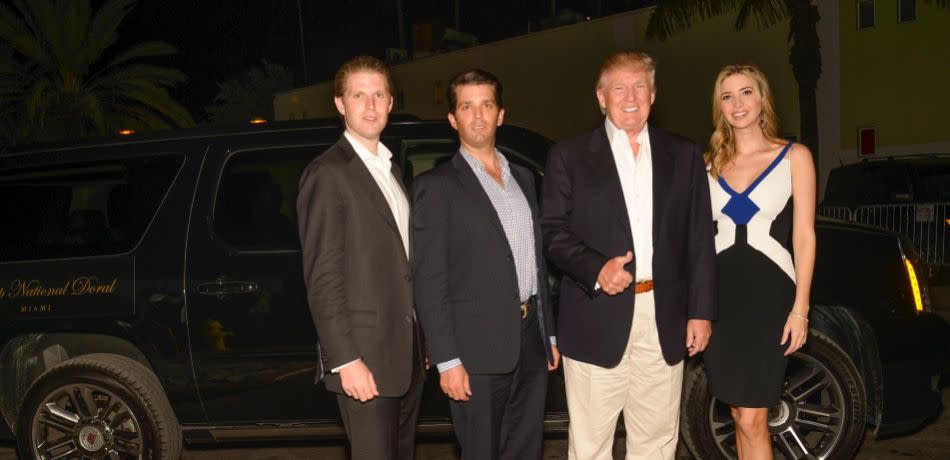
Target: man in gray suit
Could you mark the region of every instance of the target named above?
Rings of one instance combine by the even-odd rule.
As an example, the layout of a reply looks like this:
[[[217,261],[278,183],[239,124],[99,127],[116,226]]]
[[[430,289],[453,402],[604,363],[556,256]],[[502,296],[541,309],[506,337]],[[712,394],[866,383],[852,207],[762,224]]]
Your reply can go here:
[[[345,124],[345,133],[338,142],[310,163],[301,177],[297,207],[308,300],[319,338],[321,376],[328,390],[336,395],[354,459],[413,459],[414,439],[424,376],[419,330],[414,314],[410,262],[409,204],[397,166],[390,161],[392,154],[379,140],[393,103],[391,79],[388,68],[377,59],[361,55],[344,63],[336,74],[334,102]]]

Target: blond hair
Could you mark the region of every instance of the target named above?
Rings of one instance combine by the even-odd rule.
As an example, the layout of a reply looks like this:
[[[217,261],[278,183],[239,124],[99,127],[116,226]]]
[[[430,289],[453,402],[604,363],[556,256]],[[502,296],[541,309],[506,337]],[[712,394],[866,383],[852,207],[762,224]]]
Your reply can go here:
[[[604,78],[607,73],[618,68],[629,68],[638,71],[648,72],[651,89],[655,87],[655,79],[656,63],[654,59],[646,53],[634,51],[621,51],[608,56],[602,63],[599,73],[595,89],[598,90],[602,88],[605,83]]]
[[[714,131],[710,138],[710,150],[706,154],[706,162],[713,177],[718,178],[723,168],[734,160],[736,155],[736,149],[734,129],[725,118],[720,105],[721,85],[725,79],[734,75],[746,75],[753,81],[753,85],[761,100],[761,108],[759,125],[767,139],[778,139],[779,126],[774,107],[774,99],[767,80],[763,72],[753,65],[747,64],[725,66],[718,74],[715,81],[712,96],[712,116]]]

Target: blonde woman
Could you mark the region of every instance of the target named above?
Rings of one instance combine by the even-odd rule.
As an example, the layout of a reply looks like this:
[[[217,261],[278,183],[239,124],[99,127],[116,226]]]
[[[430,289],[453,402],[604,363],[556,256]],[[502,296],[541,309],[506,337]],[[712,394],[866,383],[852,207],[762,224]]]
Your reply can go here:
[[[731,65],[722,69],[715,80],[712,106],[714,130],[706,158],[713,216],[716,226],[715,242],[719,314],[704,359],[713,396],[731,405],[736,425],[737,452],[740,459],[772,459],[772,450],[768,428],[768,409],[778,403],[782,392],[787,356],[804,346],[808,331],[809,296],[815,258],[815,171],[812,156],[807,147],[779,138],[773,99],[766,78],[760,70],[750,65]]]

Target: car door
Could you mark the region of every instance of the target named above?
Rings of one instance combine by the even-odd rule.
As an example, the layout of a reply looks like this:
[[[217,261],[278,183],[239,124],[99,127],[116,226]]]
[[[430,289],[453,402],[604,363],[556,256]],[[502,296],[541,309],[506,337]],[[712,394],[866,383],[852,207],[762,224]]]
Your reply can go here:
[[[307,302],[302,274],[295,205],[299,176],[304,167],[330,144],[302,144],[300,145],[233,149],[223,145],[210,150],[195,200],[188,246],[187,275],[189,331],[199,389],[210,423],[220,425],[268,421],[339,423],[335,398],[315,383],[317,360],[315,330]]]

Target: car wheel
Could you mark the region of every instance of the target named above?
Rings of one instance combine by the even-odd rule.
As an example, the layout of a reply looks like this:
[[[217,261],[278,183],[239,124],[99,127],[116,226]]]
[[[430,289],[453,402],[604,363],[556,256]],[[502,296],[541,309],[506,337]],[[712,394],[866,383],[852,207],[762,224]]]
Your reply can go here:
[[[860,446],[866,427],[866,397],[863,384],[857,369],[844,351],[825,335],[812,331],[804,347],[789,357],[784,390],[779,404],[769,410],[769,428],[775,459],[851,459]],[[683,393],[683,409],[681,413],[682,438],[693,455],[699,459],[736,459],[736,429],[728,405],[716,399],[709,391],[706,372],[701,362],[692,362],[688,368]]]
[[[179,459],[182,447],[181,428],[157,377],[147,368],[135,360],[111,354],[90,354],[67,360],[46,372],[31,387],[20,410],[17,433],[19,456],[24,459],[105,459],[114,460],[137,459]]]

